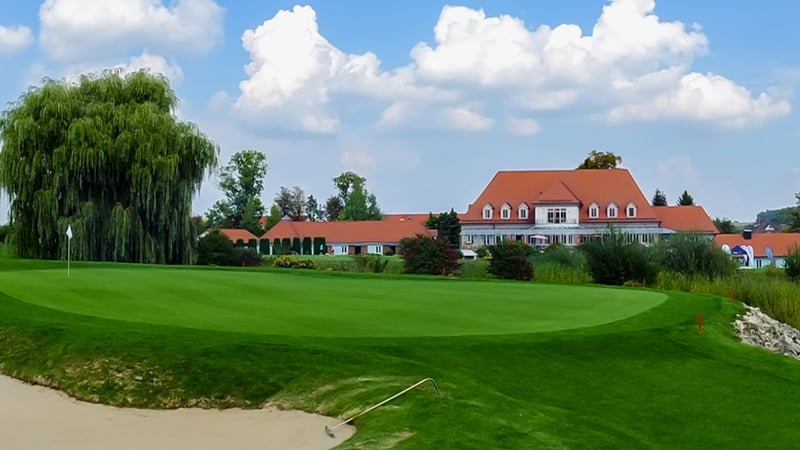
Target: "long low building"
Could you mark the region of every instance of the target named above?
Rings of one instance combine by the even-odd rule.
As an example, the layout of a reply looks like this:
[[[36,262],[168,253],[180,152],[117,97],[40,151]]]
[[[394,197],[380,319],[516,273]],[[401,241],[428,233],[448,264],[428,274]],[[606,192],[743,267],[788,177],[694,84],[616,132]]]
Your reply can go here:
[[[779,268],[785,267],[785,258],[794,244],[800,246],[800,233],[754,233],[746,231],[740,234],[720,234],[714,237],[714,242],[739,260],[741,267],[758,268],[766,267],[772,264]]]
[[[269,240],[271,247],[270,253],[274,253],[273,243],[276,239],[280,241],[285,240],[324,238],[326,247],[323,253],[337,255],[376,254],[392,254],[397,253],[400,242],[403,238],[416,236],[417,234],[434,236],[436,232],[426,228],[423,220],[400,220],[399,215],[396,220],[366,221],[301,222],[295,222],[288,218],[283,219],[262,236],[262,240]],[[320,249],[316,249],[314,253],[318,253]]]

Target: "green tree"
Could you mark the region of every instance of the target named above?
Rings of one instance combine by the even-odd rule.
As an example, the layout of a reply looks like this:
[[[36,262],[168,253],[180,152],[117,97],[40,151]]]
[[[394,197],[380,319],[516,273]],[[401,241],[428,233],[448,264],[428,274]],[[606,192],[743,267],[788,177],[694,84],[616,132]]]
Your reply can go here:
[[[198,253],[197,264],[202,265],[207,265],[230,266],[237,265],[238,260],[236,250],[230,239],[218,230],[214,230],[198,240]]]
[[[188,263],[194,260],[195,238],[191,217],[191,198],[199,189],[205,174],[216,166],[218,149],[195,125],[178,121],[175,114],[177,99],[165,77],[141,71],[127,75],[107,70],[98,76],[83,76],[75,83],[46,80],[41,87],[31,89],[0,116],[0,141],[4,142],[0,156],[0,186],[10,197],[10,215],[15,225],[14,246],[19,256],[33,258],[57,258],[66,256],[67,240],[64,235],[68,225],[73,229],[72,257],[81,260],[107,260],[158,263]]]
[[[309,195],[306,202],[305,209],[305,214],[309,221],[319,221],[323,220],[324,216],[323,208],[319,204],[315,197],[313,195]]]
[[[789,225],[788,231],[793,233],[800,232],[800,192],[795,194],[797,205],[791,212],[791,219]]]
[[[691,206],[695,204],[694,201],[693,197],[689,194],[687,190],[684,190],[684,191],[678,199],[677,204],[680,206]]]
[[[656,267],[651,256],[649,249],[636,242],[628,235],[612,228],[609,233],[599,238],[583,242],[579,247],[586,257],[587,267],[595,283],[613,285],[621,285],[628,281],[642,282],[644,280],[653,280],[656,272]]]
[[[365,220],[379,220],[383,217],[378,205],[375,195],[370,193],[365,187],[366,179],[352,172],[345,172],[333,179],[335,185],[338,191],[338,196],[341,201],[343,206],[338,216],[338,220],[360,221]]]
[[[339,220],[340,215],[344,205],[340,197],[333,195],[328,198],[325,204],[324,210],[324,214],[327,221],[334,221]]]
[[[651,202],[653,207],[654,206],[667,206],[668,204],[667,198],[665,194],[659,189],[657,188],[655,192]]]
[[[400,249],[404,262],[404,269],[405,273],[417,274],[433,274],[440,275],[454,272],[459,269],[458,256],[455,250],[451,248],[443,241],[435,239],[429,236],[418,235],[413,238],[405,238],[400,241]]]
[[[263,206],[258,198],[254,197],[250,197],[247,202],[243,211],[240,227],[246,229],[257,236],[263,235],[265,230],[261,225],[260,221],[264,211]]]
[[[295,221],[301,221],[305,219],[304,214],[306,207],[306,200],[304,192],[298,185],[290,189],[282,185],[273,200],[280,210],[282,215],[291,217]]]
[[[736,229],[733,223],[730,219],[726,218],[721,218],[717,217],[712,221],[720,233],[725,234],[729,234],[736,233]]]
[[[269,231],[273,227],[281,220],[283,216],[279,207],[275,204],[273,204],[270,209],[270,213],[267,218],[266,223],[264,227],[265,231]]]
[[[216,227],[246,228],[241,224],[245,221],[252,224],[253,215],[260,218],[264,211],[264,206],[260,199],[263,188],[263,181],[266,176],[268,168],[265,155],[257,150],[243,150],[233,155],[227,165],[219,171],[219,186],[225,196],[225,200],[217,201],[206,214],[209,223]]]
[[[533,266],[529,258],[533,249],[522,241],[505,240],[498,244],[490,246],[489,250],[492,257],[487,271],[491,274],[500,279],[507,279],[529,281],[533,276]]]
[[[457,214],[452,207],[450,212],[444,212],[436,216],[431,212],[428,219],[425,223],[426,228],[434,230],[437,230],[439,239],[441,239],[448,243],[449,246],[453,248],[460,248],[460,239],[461,227],[460,220]]]
[[[616,168],[622,161],[622,157],[618,156],[611,152],[601,152],[596,150],[592,150],[587,157],[576,169],[609,169]]]

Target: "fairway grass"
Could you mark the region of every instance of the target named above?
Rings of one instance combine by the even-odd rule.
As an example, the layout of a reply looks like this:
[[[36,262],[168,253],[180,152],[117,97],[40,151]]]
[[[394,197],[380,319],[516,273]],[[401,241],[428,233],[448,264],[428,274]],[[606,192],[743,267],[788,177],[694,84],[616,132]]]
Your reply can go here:
[[[359,431],[340,448],[458,449],[597,448],[795,448],[800,441],[798,389],[800,382],[800,362],[739,343],[730,322],[743,308],[716,296],[617,288],[572,288],[508,282],[469,282],[446,279],[293,272],[77,264],[69,281],[58,263],[0,263],[0,371],[22,379],[56,387],[82,399],[122,406],[169,408],[188,406],[221,407],[257,407],[267,403],[340,417],[351,416],[429,375],[439,383],[440,397],[427,384],[354,421]],[[592,313],[602,319],[584,319],[580,312],[599,304]],[[238,290],[252,292],[231,298],[215,295]],[[698,312],[704,315],[703,332],[697,332]]]
[[[19,272],[0,272],[0,284],[4,293],[19,300],[67,312],[134,322],[269,335],[335,337],[399,337],[509,334],[553,331],[599,325],[617,321],[640,313],[665,301],[667,296],[661,293],[595,287],[534,285],[527,283],[493,283],[447,279],[430,279],[339,276],[325,273],[291,272],[227,271],[198,268],[194,270],[133,266],[76,268],[68,279],[64,270],[31,270]]]

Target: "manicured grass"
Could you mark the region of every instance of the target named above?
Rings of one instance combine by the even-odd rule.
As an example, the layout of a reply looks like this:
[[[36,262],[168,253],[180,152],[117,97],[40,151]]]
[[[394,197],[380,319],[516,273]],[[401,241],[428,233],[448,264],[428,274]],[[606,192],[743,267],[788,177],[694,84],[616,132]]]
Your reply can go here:
[[[525,283],[493,283],[431,279],[336,276],[324,273],[223,271],[198,268],[194,270],[166,270],[158,267],[89,265],[76,268],[68,279],[64,270],[34,270],[23,272],[0,272],[0,284],[4,293],[20,300],[59,310],[100,317],[146,323],[272,335],[347,337],[394,337],[505,334],[549,331],[598,325],[619,320],[639,313],[667,300],[662,293],[574,286],[542,286],[535,288]]]
[[[266,401],[339,416],[354,413],[429,375],[435,378],[443,392],[439,397],[427,385],[357,420],[358,433],[342,448],[466,449],[475,448],[792,448],[800,439],[800,406],[796,394],[800,379],[800,362],[737,343],[729,322],[741,308],[715,296],[615,288],[567,288],[535,284],[297,272],[271,272],[78,264],[72,274],[86,286],[64,288],[83,300],[60,293],[64,274],[58,263],[0,263],[0,370],[10,374],[56,386],[80,397],[120,405],[172,407],[192,405],[217,406],[257,406]],[[528,324],[552,316],[552,305],[560,303],[565,313],[549,321],[570,324],[581,310],[569,305],[586,297],[617,311],[619,320],[580,328],[547,331]],[[220,300],[206,292],[213,285],[274,289],[272,296]],[[281,314],[281,321],[305,321],[304,327],[320,331],[279,335],[255,329],[271,314]],[[316,297],[318,292],[352,296],[329,309]],[[397,324],[386,329],[347,318],[354,314],[367,322],[379,316]],[[622,306],[639,298],[645,306],[638,315]],[[697,332],[697,315],[702,309],[705,319],[702,335]],[[160,301],[128,293],[155,292]],[[495,309],[503,313],[504,320],[491,319]],[[453,314],[458,330],[445,324]],[[284,305],[279,296],[291,296],[293,303]],[[460,330],[469,326],[477,329],[465,336]],[[298,328],[274,323],[275,330]],[[415,325],[433,313],[437,319]],[[462,307],[456,301],[462,293],[467,299]],[[39,289],[40,295],[29,295],[27,289]],[[333,312],[347,306],[353,313]]]

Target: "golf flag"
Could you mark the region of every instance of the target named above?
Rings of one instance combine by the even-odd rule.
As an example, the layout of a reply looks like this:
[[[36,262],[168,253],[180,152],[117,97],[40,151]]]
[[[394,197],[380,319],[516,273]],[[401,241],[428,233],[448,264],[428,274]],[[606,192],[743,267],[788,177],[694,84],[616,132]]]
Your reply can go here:
[[[66,231],[66,236],[67,236],[69,240],[71,240],[73,236],[73,231],[72,233],[71,225],[68,225],[68,227]]]

